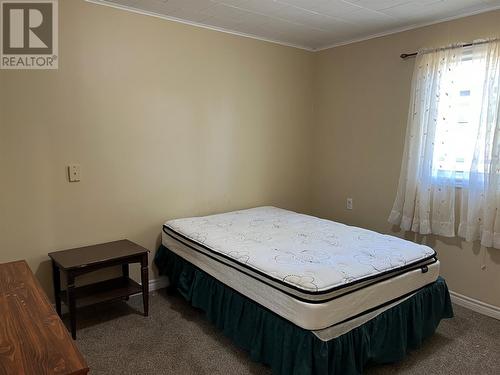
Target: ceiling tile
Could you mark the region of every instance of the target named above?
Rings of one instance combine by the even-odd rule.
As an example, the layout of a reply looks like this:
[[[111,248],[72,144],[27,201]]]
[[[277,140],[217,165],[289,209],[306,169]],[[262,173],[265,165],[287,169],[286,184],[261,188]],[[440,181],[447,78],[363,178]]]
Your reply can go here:
[[[102,3],[112,3],[204,25],[216,27],[231,32],[237,32],[261,38],[312,50],[355,40],[365,39],[383,33],[390,33],[404,28],[437,22],[446,19],[500,8],[500,0],[107,0]]]
[[[381,10],[403,4],[411,2],[411,0],[348,0],[348,2],[367,9],[376,10]],[[440,0],[429,0],[432,1],[442,1]]]
[[[266,15],[273,14],[277,12],[281,9],[287,5],[276,1],[268,0],[215,0],[215,2],[222,4],[234,6],[243,9],[250,11],[266,14]]]
[[[383,13],[397,18],[413,22],[416,20],[420,20],[423,22],[433,17],[445,18],[452,17],[465,13],[473,12],[481,9],[484,7],[484,3],[479,0],[453,0],[453,4],[449,1],[421,0],[415,0],[410,2],[382,10]]]

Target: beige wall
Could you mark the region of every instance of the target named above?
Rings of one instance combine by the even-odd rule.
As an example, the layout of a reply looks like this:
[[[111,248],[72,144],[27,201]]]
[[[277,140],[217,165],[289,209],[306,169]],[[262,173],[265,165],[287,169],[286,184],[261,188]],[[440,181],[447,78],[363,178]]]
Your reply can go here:
[[[303,211],[310,207],[309,180],[304,174],[309,164],[309,127],[312,116],[312,53],[163,20],[75,0],[60,1],[60,68],[56,71],[0,71],[0,262],[26,258],[46,289],[50,292],[50,265],[46,254],[51,251],[128,237],[153,251],[158,246],[162,222],[171,218],[270,204]],[[68,183],[65,168],[68,163],[81,163],[82,182]]]
[[[403,61],[399,57],[400,53],[416,51],[420,48],[441,46],[462,41],[466,42],[481,38],[500,36],[500,12],[497,11],[323,51],[316,55],[315,80],[315,109],[314,147],[313,214],[383,232],[400,234],[386,222],[395,197],[404,143],[411,79],[414,60]],[[496,306],[500,306],[500,250],[484,249],[457,239],[431,238],[425,239],[437,250],[442,263],[442,273],[452,290]],[[347,197],[354,198],[354,210],[348,211],[345,207]]]
[[[87,3],[82,0],[60,1],[60,69],[56,71],[0,71],[0,262],[25,258],[50,293],[49,251],[123,238],[134,240],[154,252],[158,244],[162,223],[169,218],[210,213],[259,205],[271,204],[389,233],[394,231],[386,222],[396,190],[403,145],[413,60],[401,61],[398,56],[403,52],[499,34],[500,11],[315,53],[193,27]],[[459,241],[430,238],[429,242],[440,252],[443,273],[453,290],[500,307],[500,251],[482,249]],[[65,168],[68,163],[82,164],[82,182],[68,183]],[[354,211],[345,210],[345,198],[354,197]]]

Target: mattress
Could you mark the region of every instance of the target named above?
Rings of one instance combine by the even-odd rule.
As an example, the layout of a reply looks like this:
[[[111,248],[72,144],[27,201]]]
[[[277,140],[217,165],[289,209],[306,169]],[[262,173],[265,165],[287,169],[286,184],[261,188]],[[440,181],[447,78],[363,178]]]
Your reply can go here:
[[[433,250],[429,247],[374,232],[273,207],[259,207],[252,209],[202,217],[172,220],[165,223],[162,236],[163,245],[180,256],[225,284],[304,329],[313,330],[323,330],[391,303],[436,280],[439,274],[439,263]]]

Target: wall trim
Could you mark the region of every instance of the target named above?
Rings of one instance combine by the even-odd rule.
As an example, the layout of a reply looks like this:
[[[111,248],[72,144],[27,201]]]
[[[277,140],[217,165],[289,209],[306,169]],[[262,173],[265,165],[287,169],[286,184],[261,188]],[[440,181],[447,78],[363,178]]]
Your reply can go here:
[[[500,320],[500,307],[495,306],[475,299],[470,297],[465,296],[456,292],[450,291],[451,298],[452,302],[458,305],[481,314]],[[167,277],[161,277],[149,281],[149,290],[153,291],[167,287],[169,283]]]
[[[289,43],[273,39],[266,38],[242,32],[235,31],[215,26],[208,25],[193,21],[186,20],[154,12],[143,10],[130,6],[115,3],[105,0],[85,0],[86,2],[109,7],[143,15],[150,16],[166,20],[215,31],[233,35],[257,40],[294,48],[314,52],[316,49],[311,48],[291,43]]]
[[[153,279],[149,281],[149,292],[165,288],[169,285],[168,278],[166,277],[158,277],[160,278]]]
[[[314,49],[315,52],[317,52],[333,48],[347,45],[365,41],[377,38],[391,35],[396,34],[403,32],[421,28],[455,20],[493,11],[500,10],[500,6],[494,6],[487,9],[482,9],[464,13],[459,15],[443,18],[433,21],[428,22],[418,23],[411,25],[393,29],[383,32],[370,35],[363,37],[350,40],[343,42],[337,43]],[[464,41],[467,42],[472,42],[470,41]]]
[[[463,307],[486,316],[488,316],[498,320],[500,320],[500,307],[495,306],[472,298],[463,295],[452,291],[450,291],[451,301],[456,304]],[[161,276],[155,279],[149,280],[149,290],[150,292],[165,288],[169,285],[168,277]],[[63,304],[63,310],[66,310],[65,304]],[[52,304],[54,308],[55,310],[55,304]],[[139,293],[135,295],[141,295]]]
[[[392,29],[379,33],[371,34],[366,36],[324,46],[325,47],[313,48],[267,38],[214,26],[207,25],[199,22],[190,21],[154,12],[143,10],[130,6],[114,3],[107,0],[84,0],[87,2],[99,5],[102,5],[135,13],[155,17],[162,19],[220,32],[267,42],[289,47],[296,48],[312,52],[317,52],[333,48],[356,43],[386,36],[441,23],[489,12],[499,10],[500,6],[492,6],[486,9],[481,9],[463,13],[455,16],[447,17],[428,22],[424,22]]]
[[[452,291],[450,291],[451,298],[452,302],[456,304],[481,314],[500,320],[500,307],[495,306],[463,295]]]

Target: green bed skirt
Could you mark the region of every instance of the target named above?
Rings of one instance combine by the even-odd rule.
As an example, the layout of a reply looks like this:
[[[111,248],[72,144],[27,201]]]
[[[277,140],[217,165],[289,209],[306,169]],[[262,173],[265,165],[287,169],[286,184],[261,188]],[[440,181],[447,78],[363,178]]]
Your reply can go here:
[[[358,327],[338,337],[326,342],[319,339],[310,331],[302,329],[232,289],[161,245],[154,260],[160,274],[168,276],[172,287],[176,288],[191,305],[204,311],[208,319],[237,345],[247,351],[253,360],[269,365],[275,375],[340,375],[361,374],[365,365],[369,363],[391,363],[403,359],[408,351],[420,347],[424,339],[432,335],[442,318],[451,318],[453,314],[449,293],[444,279],[440,278],[435,282],[419,290],[416,294]]]

